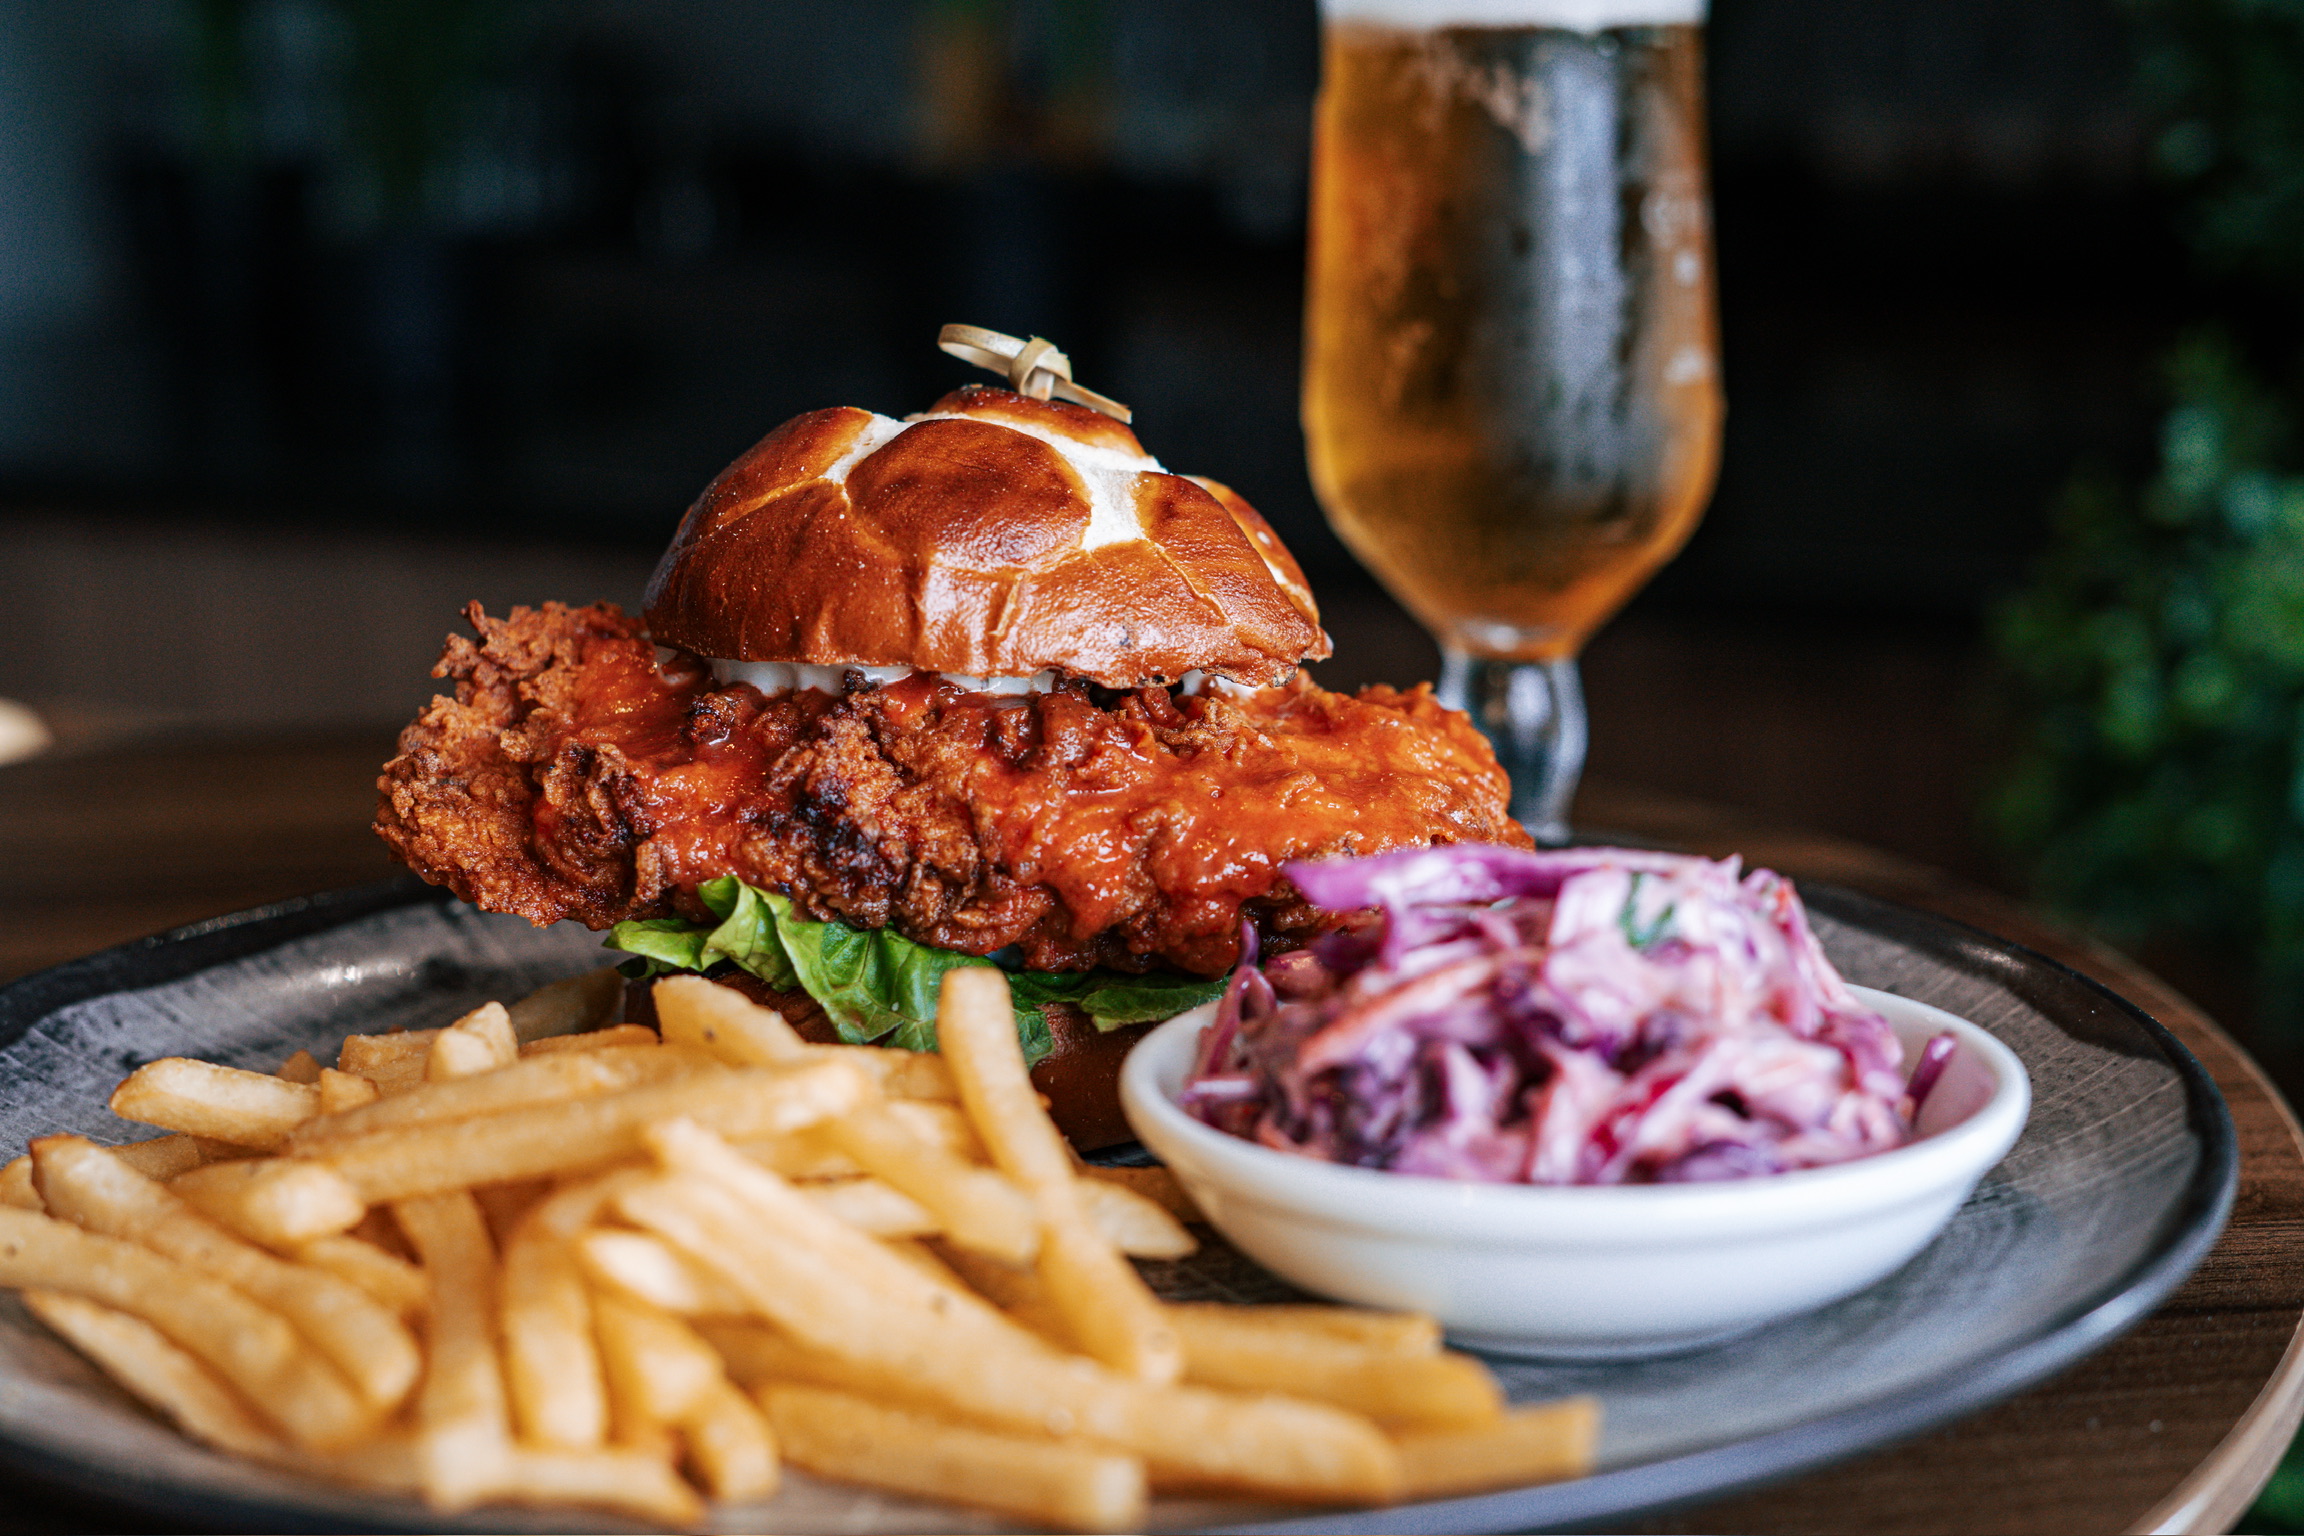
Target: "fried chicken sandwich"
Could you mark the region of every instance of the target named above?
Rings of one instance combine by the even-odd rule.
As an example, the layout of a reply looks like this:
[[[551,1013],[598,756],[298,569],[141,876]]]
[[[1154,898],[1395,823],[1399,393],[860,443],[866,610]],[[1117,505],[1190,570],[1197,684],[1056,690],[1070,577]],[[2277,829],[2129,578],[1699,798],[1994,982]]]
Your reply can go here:
[[[1224,485],[1167,473],[1122,423],[1083,405],[969,385],[905,421],[843,407],[793,418],[724,470],[686,514],[636,618],[609,604],[467,611],[478,638],[452,637],[434,675],[454,681],[406,730],[381,776],[377,831],[407,866],[483,909],[599,928],[648,970],[700,969],[771,1000],[807,1033],[932,1049],[938,979],[953,965],[995,963],[1009,969],[1026,1051],[1065,1128],[1085,1147],[1126,1138],[1112,1088],[1120,1054],[1145,1026],[1216,996],[1247,942],[1286,951],[1336,922],[1300,898],[1279,871],[1282,862],[1460,841],[1526,844],[1488,743],[1425,688],[1326,692],[1299,668],[1331,651],[1300,569],[1262,517]]]

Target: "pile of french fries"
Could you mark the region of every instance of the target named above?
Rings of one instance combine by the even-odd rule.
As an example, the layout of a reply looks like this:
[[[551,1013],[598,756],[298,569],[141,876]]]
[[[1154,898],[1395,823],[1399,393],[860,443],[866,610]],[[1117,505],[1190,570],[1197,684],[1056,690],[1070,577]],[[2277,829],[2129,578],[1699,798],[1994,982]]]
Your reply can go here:
[[[112,1148],[70,1134],[42,1138],[0,1173],[0,1277],[35,1315],[189,1435],[227,1451],[344,1483],[420,1495],[443,1512],[494,1502],[595,1505],[674,1527],[701,1519],[704,1503],[769,1497],[785,1463],[821,1477],[986,1507],[1039,1526],[1119,1531],[1142,1523],[1150,1490],[1221,1490],[1277,1500],[1374,1503],[1579,1475],[1588,1466],[1597,1413],[1588,1398],[1510,1411],[1478,1362],[1444,1350],[1430,1318],[1328,1307],[1162,1303],[1127,1259],[1190,1253],[1189,1204],[1162,1171],[1081,1167],[1029,1086],[1001,973],[964,967],[944,979],[938,1054],[806,1043],[774,1012],[698,977],[664,979],[653,994],[661,1031],[618,1023],[619,978],[601,971],[430,1030],[347,1038],[333,1068],[300,1051],[273,1076],[176,1057],[139,1067],[112,1096],[115,1113],[173,1134]]]

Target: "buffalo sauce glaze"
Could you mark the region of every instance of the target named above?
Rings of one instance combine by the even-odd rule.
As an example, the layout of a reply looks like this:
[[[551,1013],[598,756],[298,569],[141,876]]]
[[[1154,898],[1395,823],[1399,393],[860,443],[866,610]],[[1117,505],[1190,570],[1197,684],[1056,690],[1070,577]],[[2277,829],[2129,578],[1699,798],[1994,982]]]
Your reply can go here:
[[[572,915],[592,924],[677,911],[698,918],[697,885],[727,873],[791,897],[804,916],[893,928],[916,940],[979,955],[1016,945],[1032,969],[1175,967],[1214,976],[1234,964],[1244,915],[1283,949],[1325,926],[1279,874],[1282,862],[1452,841],[1528,842],[1506,813],[1507,785],[1487,745],[1462,715],[1441,708],[1426,689],[1329,694],[1300,674],[1289,685],[1242,696],[1101,693],[1076,680],[1030,698],[974,693],[926,673],[836,696],[808,688],[765,695],[749,684],[716,685],[704,663],[681,651],[660,655],[628,622],[573,637],[534,672],[499,686],[497,739],[534,785],[526,831],[535,866],[516,882],[464,878],[407,834],[393,839],[414,866],[480,903],[545,921]]]

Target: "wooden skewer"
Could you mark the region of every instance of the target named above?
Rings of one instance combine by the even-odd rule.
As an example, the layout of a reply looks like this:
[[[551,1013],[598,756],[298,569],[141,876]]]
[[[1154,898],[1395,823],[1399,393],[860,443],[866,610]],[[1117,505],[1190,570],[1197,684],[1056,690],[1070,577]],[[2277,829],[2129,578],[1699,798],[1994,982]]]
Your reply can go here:
[[[1011,390],[1042,401],[1054,396],[1092,408],[1127,424],[1133,419],[1130,408],[1072,382],[1070,359],[1044,338],[1023,339],[973,326],[953,324],[942,327],[937,345],[948,354],[1006,377]]]

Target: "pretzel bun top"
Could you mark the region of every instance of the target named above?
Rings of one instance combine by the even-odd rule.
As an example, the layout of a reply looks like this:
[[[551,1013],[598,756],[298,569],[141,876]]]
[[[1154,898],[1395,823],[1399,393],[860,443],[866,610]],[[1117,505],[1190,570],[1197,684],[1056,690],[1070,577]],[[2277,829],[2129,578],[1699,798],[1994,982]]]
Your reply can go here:
[[[852,407],[816,411],[789,420],[720,473],[690,509],[650,583],[645,618],[656,641],[722,660],[914,668],[977,677],[1024,677],[1049,668],[1119,690],[1174,682],[1194,668],[1258,687],[1283,682],[1302,661],[1331,654],[1301,570],[1263,518],[1227,487],[1165,472],[1124,425],[1089,408],[968,385],[904,422]]]

